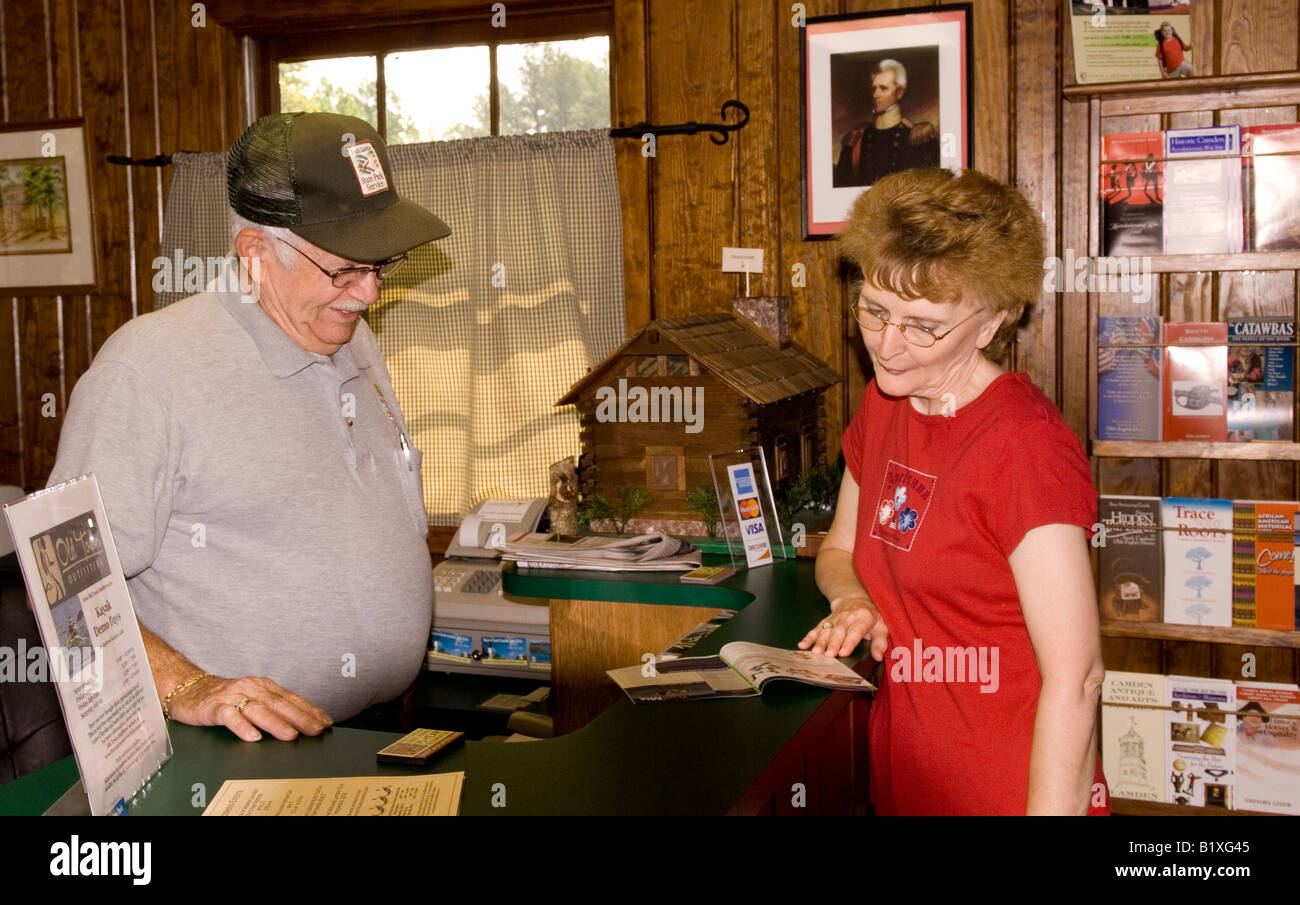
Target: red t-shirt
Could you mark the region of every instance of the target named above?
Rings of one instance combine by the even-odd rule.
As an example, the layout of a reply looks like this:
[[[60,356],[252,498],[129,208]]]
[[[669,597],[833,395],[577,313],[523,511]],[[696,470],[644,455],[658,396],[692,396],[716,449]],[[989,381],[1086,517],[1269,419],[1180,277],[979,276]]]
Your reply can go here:
[[[908,400],[886,397],[870,382],[842,441],[846,462],[860,489],[854,566],[890,632],[884,680],[870,711],[871,800],[878,814],[1025,814],[1029,759],[1040,677],[1008,559],[1030,529],[1055,522],[1091,528],[1096,520],[1096,495],[1087,456],[1053,404],[1021,372],[1000,375],[979,397],[949,416],[919,414]]]
[[[1185,46],[1180,38],[1176,35],[1166,39],[1162,39],[1158,44],[1157,56],[1162,58],[1164,66],[1166,72],[1172,72],[1182,64],[1184,57],[1183,50]]]

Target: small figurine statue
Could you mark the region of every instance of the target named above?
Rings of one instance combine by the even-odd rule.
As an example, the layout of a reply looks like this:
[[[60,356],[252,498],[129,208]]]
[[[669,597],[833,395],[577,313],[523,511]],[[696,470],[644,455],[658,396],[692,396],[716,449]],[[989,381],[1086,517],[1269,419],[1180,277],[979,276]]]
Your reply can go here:
[[[566,458],[550,466],[549,479],[551,494],[547,509],[550,520],[552,532],[564,535],[577,535],[579,531],[578,526],[578,481],[574,464],[572,458]]]

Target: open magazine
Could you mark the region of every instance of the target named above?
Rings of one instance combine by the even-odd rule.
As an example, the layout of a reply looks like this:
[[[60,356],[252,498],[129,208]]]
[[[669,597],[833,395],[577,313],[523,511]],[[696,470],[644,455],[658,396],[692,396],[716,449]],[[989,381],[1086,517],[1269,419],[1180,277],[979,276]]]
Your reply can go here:
[[[669,536],[661,532],[629,537],[576,536],[542,533],[531,533],[517,536],[501,546],[503,560],[516,562],[522,568],[598,570],[603,571],[667,571],[696,569],[702,564],[701,551],[690,543]]]
[[[606,671],[609,675],[636,703],[752,696],[760,694],[770,681],[785,679],[838,690],[875,690],[873,685],[839,661],[810,651],[788,650],[746,642],[732,642],[721,647],[718,656],[681,658]]]

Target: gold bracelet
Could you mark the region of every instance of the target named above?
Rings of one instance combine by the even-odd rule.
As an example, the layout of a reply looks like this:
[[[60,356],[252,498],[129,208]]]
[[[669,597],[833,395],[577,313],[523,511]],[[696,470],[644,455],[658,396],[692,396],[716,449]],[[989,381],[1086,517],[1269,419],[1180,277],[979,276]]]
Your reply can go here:
[[[164,714],[166,720],[170,721],[169,704],[174,696],[190,687],[205,678],[212,677],[212,674],[207,672],[201,672],[176,686],[162,701],[162,707]]]

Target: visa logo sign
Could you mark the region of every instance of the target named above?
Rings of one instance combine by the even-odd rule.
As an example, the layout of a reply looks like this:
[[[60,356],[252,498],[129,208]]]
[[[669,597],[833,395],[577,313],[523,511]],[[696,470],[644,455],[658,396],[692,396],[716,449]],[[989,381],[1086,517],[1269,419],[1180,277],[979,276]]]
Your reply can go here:
[[[761,522],[755,524],[751,524],[744,526],[747,534],[752,535],[756,535],[765,533],[764,526]]]

